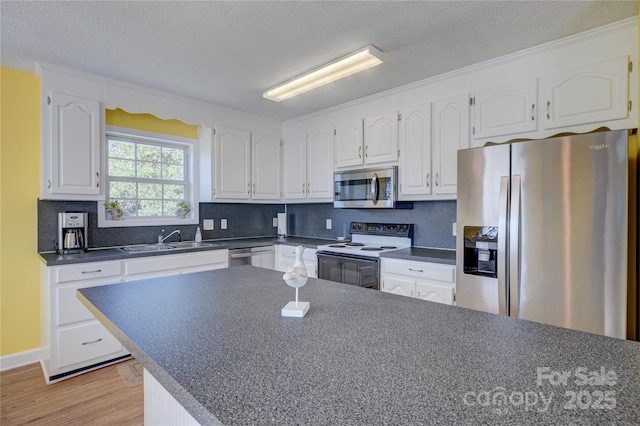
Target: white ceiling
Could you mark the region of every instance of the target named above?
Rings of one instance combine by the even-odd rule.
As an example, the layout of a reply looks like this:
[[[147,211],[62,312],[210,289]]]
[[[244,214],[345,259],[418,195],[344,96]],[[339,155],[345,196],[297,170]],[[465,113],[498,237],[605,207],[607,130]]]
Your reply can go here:
[[[36,60],[165,91],[277,120],[289,119],[577,33],[639,14],[637,1],[281,1],[168,1],[0,1],[1,65],[31,72]],[[278,104],[261,97],[264,90],[368,44],[374,45],[384,53],[386,63]]]

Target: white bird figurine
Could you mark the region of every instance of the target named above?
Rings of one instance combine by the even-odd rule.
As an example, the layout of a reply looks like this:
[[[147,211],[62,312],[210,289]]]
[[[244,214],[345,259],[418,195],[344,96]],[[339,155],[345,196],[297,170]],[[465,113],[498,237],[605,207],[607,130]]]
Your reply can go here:
[[[308,279],[308,273],[303,260],[303,255],[304,247],[298,246],[295,251],[296,257],[293,267],[287,269],[286,273],[283,276],[283,280],[290,286],[295,288],[296,290],[295,302],[291,301],[280,311],[282,316],[304,317],[310,307],[310,302],[298,302],[298,292],[299,288],[305,285]]]
[[[293,267],[287,269],[286,273],[283,276],[283,280],[290,286],[296,288],[296,301],[297,303],[298,288],[304,286],[308,279],[308,274],[307,270],[303,261],[303,255],[304,247],[299,246],[295,249],[296,257]]]

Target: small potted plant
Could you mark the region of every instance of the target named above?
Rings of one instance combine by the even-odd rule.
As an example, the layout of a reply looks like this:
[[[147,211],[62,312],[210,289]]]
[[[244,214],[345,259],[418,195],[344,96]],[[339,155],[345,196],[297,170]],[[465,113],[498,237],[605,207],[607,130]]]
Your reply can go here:
[[[186,201],[182,201],[178,203],[177,202],[176,216],[183,219],[188,215],[191,209],[190,209],[189,205]]]
[[[111,200],[106,203],[105,204],[106,210],[110,215],[111,220],[121,220],[122,218],[123,213],[119,201],[115,200]]]

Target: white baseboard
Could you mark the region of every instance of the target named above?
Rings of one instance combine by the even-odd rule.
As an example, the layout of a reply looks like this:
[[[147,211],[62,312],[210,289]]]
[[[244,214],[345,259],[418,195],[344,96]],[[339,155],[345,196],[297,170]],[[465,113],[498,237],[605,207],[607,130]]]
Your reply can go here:
[[[35,363],[39,363],[41,359],[41,348],[38,348],[30,350],[7,355],[0,357],[0,371],[4,371],[12,369],[26,365]]]

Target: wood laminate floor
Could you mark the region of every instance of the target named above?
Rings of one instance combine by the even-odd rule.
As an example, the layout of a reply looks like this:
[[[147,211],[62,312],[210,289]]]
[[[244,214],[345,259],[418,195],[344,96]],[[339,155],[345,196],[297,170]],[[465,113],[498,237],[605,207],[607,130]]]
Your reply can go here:
[[[116,369],[119,364],[106,367],[50,385],[46,385],[40,364],[33,364],[0,373],[0,426],[17,425],[143,425],[143,386],[128,388]]]

